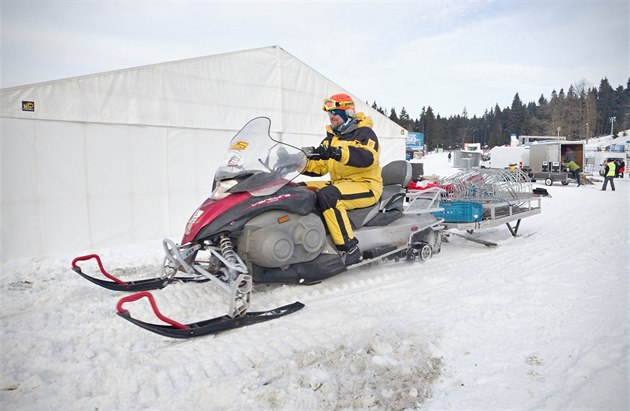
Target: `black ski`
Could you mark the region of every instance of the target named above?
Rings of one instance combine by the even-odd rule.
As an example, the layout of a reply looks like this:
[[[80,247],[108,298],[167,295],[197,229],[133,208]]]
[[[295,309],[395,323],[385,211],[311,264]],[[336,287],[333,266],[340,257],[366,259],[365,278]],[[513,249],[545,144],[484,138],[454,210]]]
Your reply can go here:
[[[123,318],[142,328],[167,337],[185,339],[214,334],[274,319],[290,314],[303,308],[304,304],[297,302],[267,311],[249,312],[240,317],[234,318],[227,316],[223,316],[188,324],[182,324],[163,316],[158,310],[150,293],[139,293],[124,298],[120,300],[117,307],[118,311],[117,314]],[[164,325],[149,323],[133,318],[128,310],[121,308],[124,302],[136,300],[142,297],[148,297],[156,315],[163,321],[167,322],[170,325]]]
[[[105,271],[99,256],[94,254],[84,256],[75,258],[72,262],[72,270],[91,282],[105,288],[112,290],[134,292],[162,289],[173,281],[190,282],[204,282],[209,280],[204,277],[178,277],[166,278],[158,277],[145,279],[134,281],[123,281]],[[96,278],[82,272],[81,268],[77,264],[78,261],[84,261],[96,258],[97,263],[102,274],[113,281],[110,281]]]

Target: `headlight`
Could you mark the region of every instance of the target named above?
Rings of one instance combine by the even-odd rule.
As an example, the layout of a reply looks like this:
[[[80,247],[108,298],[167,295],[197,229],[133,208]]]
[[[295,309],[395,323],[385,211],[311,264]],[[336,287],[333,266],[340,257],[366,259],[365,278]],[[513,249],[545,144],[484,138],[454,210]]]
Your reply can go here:
[[[219,200],[227,197],[230,193],[226,192],[233,187],[239,182],[233,179],[231,180],[225,180],[218,182],[215,189],[211,195],[210,198],[214,200]]]

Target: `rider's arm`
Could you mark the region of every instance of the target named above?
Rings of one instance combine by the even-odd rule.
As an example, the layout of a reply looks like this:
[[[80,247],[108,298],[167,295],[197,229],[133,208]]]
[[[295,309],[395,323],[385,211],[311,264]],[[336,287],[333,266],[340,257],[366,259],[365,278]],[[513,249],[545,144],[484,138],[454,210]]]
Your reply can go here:
[[[329,171],[328,166],[328,160],[316,160],[308,159],[305,169],[301,174],[312,177],[317,177],[326,175]],[[320,143],[320,145],[324,144],[329,145],[332,137],[329,133],[326,138]]]
[[[301,174],[312,177],[317,177],[326,175],[328,172],[328,160],[309,160],[304,171]]]
[[[378,151],[379,147],[378,140],[374,132],[369,128],[359,128],[356,133],[352,141],[344,142],[342,150],[342,156],[340,162],[349,166],[362,168],[372,166],[378,157]]]

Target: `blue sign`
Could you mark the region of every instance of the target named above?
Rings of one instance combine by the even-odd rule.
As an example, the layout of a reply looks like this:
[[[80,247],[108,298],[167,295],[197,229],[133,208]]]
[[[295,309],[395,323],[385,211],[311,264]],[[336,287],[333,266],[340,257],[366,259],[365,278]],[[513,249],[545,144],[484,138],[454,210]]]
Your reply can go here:
[[[406,143],[406,148],[415,151],[422,151],[424,147],[424,133],[414,132],[408,132]]]

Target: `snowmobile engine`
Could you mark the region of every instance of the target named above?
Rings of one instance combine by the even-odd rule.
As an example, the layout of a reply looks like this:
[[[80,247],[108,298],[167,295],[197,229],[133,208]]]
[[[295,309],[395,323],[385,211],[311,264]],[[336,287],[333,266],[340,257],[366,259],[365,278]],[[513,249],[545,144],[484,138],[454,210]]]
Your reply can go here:
[[[244,227],[243,232],[238,241],[239,254],[248,261],[261,267],[277,267],[314,260],[324,248],[326,237],[325,229],[321,220],[317,215],[313,214],[302,216],[295,214],[278,211],[271,211],[251,219]]]

